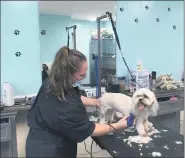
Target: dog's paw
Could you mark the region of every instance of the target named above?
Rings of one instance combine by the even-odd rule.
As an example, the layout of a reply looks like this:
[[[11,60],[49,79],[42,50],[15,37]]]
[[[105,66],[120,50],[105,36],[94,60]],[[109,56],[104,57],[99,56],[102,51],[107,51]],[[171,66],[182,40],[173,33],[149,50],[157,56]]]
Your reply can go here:
[[[153,127],[153,123],[149,122],[149,126],[152,127]]]
[[[144,128],[146,133],[151,132],[153,129],[153,124],[147,120],[144,122]]]
[[[145,132],[147,133],[153,131],[153,128],[149,126],[148,126],[146,127],[145,128]]]
[[[153,125],[151,128],[149,125],[149,131],[147,132],[152,132],[154,129]]]
[[[148,136],[152,136],[154,133],[155,132],[151,131],[147,133]]]
[[[145,133],[140,136],[144,137],[147,137],[148,135],[149,134]]]
[[[148,124],[150,125],[148,125],[149,127],[149,128],[153,129],[153,125],[150,121]]]
[[[147,137],[149,135],[147,133],[143,132],[138,134],[143,137]]]
[[[152,132],[154,129],[155,128],[149,127],[147,132]]]

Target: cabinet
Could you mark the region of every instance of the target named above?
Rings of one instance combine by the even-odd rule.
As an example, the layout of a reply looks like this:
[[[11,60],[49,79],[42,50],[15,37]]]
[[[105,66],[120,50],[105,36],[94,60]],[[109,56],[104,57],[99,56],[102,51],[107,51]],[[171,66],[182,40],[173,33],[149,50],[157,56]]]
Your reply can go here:
[[[109,77],[107,76],[111,75],[115,75],[116,73],[116,43],[115,39],[101,39],[100,42],[101,49],[102,67],[101,65],[102,73],[102,80],[108,80]],[[98,55],[98,40],[96,39],[91,39],[90,44],[90,63],[90,82],[91,86],[95,86],[96,84],[95,64],[95,60],[93,59],[93,55]],[[109,82],[111,82],[110,80]]]
[[[16,128],[15,119],[17,112],[15,111],[11,111],[11,112],[4,110],[1,111],[0,124],[0,128],[1,134],[0,138],[1,148],[1,157],[17,157],[18,153],[17,152],[17,145]]]

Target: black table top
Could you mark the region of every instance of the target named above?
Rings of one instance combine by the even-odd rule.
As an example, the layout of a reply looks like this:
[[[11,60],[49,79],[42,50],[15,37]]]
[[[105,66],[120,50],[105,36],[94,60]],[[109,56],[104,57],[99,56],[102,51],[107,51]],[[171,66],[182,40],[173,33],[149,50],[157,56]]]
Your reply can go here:
[[[116,132],[112,135],[108,135],[97,137],[92,137],[95,142],[100,146],[100,148],[107,150],[114,158],[123,157],[153,157],[151,153],[153,152],[157,152],[161,153],[161,157],[184,157],[184,136],[167,128],[166,128],[161,125],[162,126],[156,126],[154,127],[160,131],[161,132],[150,136],[153,140],[151,141],[147,144],[141,144],[144,146],[140,147],[141,143],[140,145],[136,143],[131,143],[131,147],[128,143],[128,141],[124,142],[123,140],[128,138],[130,136],[134,136],[138,135],[134,129],[133,132],[124,132],[126,131],[120,132]],[[182,142],[182,144],[177,144],[178,142]],[[157,136],[161,135],[160,136],[162,137],[155,137]],[[167,146],[168,149],[164,148]],[[163,130],[167,130],[168,131],[163,131]]]

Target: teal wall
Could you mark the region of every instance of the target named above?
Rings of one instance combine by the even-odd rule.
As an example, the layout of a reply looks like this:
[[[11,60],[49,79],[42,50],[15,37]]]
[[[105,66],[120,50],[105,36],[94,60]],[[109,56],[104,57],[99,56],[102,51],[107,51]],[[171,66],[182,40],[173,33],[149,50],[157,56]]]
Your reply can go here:
[[[39,23],[38,2],[36,1],[1,1],[1,87],[4,82],[8,82],[13,85],[15,91],[15,95],[19,95],[36,94],[41,84],[40,58],[40,51],[39,28]],[[20,35],[14,35],[14,30],[20,30]],[[17,51],[21,52],[21,57],[16,57],[15,54]]]
[[[183,71],[184,57],[184,1],[133,1],[117,1],[117,13],[116,17],[117,29],[121,44],[123,52],[130,69],[136,69],[137,61],[141,59],[143,63],[145,69],[150,71],[155,70],[158,75],[166,73],[172,73],[173,79],[180,79]],[[121,58],[119,50],[117,53],[117,75],[121,76],[127,73],[125,66]],[[138,24],[133,20],[138,17]],[[122,6],[124,10],[123,12],[119,11]],[[145,9],[145,5],[149,6],[148,10]],[[173,25],[176,25],[176,30],[173,29]],[[159,18],[159,22],[156,21],[156,18]],[[172,8],[169,13],[168,8]]]
[[[39,18],[39,22],[40,32],[45,29],[46,33],[45,35],[40,34],[40,46],[41,62],[52,62],[54,58],[56,53],[59,49],[61,47],[67,44],[67,33],[65,29],[66,26],[71,26],[72,22],[71,18],[67,16],[63,16],[47,15],[40,15]]]
[[[97,28],[96,22],[76,20],[74,20],[67,16],[43,15],[39,15],[38,2],[36,1],[14,1],[16,2],[11,1],[7,2],[2,0],[1,5],[1,70],[1,88],[4,82],[8,82],[13,85],[15,91],[15,95],[25,95],[36,94],[41,84],[41,63],[45,62],[48,63],[52,63],[55,55],[59,48],[67,44],[67,33],[65,29],[66,26],[77,25],[76,36],[77,34],[77,49],[86,55],[89,61],[89,50],[90,30]],[[21,52],[21,57],[16,57],[15,54],[17,51]],[[16,36],[14,33],[14,30],[19,30],[20,34]],[[46,35],[41,35],[41,30],[46,30]],[[89,75],[84,81],[84,83],[89,83]],[[72,46],[72,36],[70,42],[70,46]],[[103,28],[103,22],[102,25]]]
[[[65,30],[65,26],[77,25],[77,49],[86,55],[89,60],[91,60],[89,53],[90,30],[98,28],[96,22],[74,20],[69,17],[48,15],[39,15],[38,10],[38,1],[2,1],[1,4],[1,87],[4,81],[12,84],[15,90],[15,95],[21,95],[36,94],[41,84],[41,62],[52,62],[57,50],[62,46],[66,45],[67,41],[67,33]],[[148,71],[156,70],[158,74],[167,73],[172,73],[175,79],[180,79],[183,69],[184,59],[183,61],[184,41],[184,6],[182,1],[170,1],[166,2],[158,1],[139,1],[117,1],[117,29],[124,55],[131,69],[135,69],[138,60],[141,59],[143,62],[144,68],[150,70]],[[119,52],[117,50],[117,75],[121,76],[127,73],[125,66],[121,59]],[[109,22],[104,22],[100,27],[106,27],[111,30]],[[19,30],[21,35],[14,35],[14,30]],[[21,52],[21,56],[16,58],[15,54],[17,51]],[[39,31],[46,30],[46,35],[41,35]],[[84,82],[85,83],[89,83],[89,74]],[[138,18],[138,23],[133,22],[135,18]],[[160,18],[160,22],[156,22],[156,18]],[[148,10],[145,9],[145,5],[149,6]],[[123,12],[120,11],[120,7],[124,8]],[[168,7],[170,7],[172,11],[168,12]],[[173,29],[173,25],[176,25],[176,30]]]
[[[40,31],[42,30],[46,30],[46,34],[44,35],[40,34],[41,52],[41,62],[44,63],[52,63],[55,55],[59,48],[65,45],[67,45],[67,33],[65,27],[71,26],[73,25],[77,25],[76,34],[76,49],[80,51],[84,54],[85,54],[89,62],[90,59],[91,61],[91,56],[89,55],[89,51],[90,33],[91,29],[97,29],[97,25],[96,21],[94,22],[83,20],[76,20],[72,19],[69,17],[65,16],[61,16],[51,15],[41,14],[39,18],[40,24]],[[87,76],[83,81],[84,84],[90,84],[89,71],[88,69]],[[72,47],[73,49],[72,40],[72,36],[71,36],[70,41],[70,47]],[[104,27],[104,22],[102,22],[100,26]],[[70,32],[70,36],[72,31],[72,29],[71,28]]]

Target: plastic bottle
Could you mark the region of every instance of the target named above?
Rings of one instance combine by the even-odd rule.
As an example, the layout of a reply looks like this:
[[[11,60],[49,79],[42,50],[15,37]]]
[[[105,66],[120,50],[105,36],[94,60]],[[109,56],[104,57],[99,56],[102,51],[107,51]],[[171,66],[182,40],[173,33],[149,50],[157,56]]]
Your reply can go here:
[[[137,70],[143,70],[143,67],[142,62],[143,61],[139,60],[138,59]]]
[[[3,87],[3,104],[6,106],[13,106],[14,104],[14,90],[12,86],[12,85],[7,82],[4,82]]]

